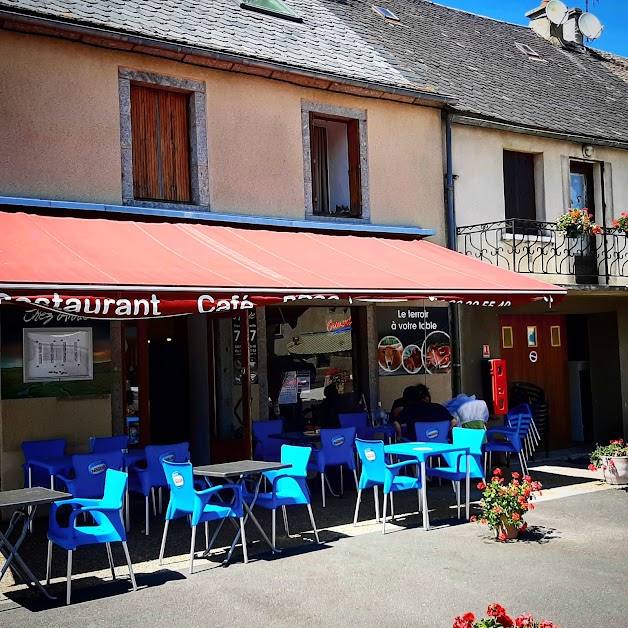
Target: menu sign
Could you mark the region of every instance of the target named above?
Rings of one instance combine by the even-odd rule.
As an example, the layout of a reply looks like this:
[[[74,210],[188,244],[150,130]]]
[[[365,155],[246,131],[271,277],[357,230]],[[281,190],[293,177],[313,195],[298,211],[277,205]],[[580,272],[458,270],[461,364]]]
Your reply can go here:
[[[257,318],[255,308],[248,311],[249,339],[249,352],[251,383],[258,383],[258,358],[257,335]],[[233,351],[234,361],[234,384],[242,384],[243,370],[242,343],[241,332],[242,334],[240,317],[233,317],[232,322]]]
[[[378,348],[379,376],[435,374],[451,372],[451,342],[449,332],[448,307],[377,307]]]

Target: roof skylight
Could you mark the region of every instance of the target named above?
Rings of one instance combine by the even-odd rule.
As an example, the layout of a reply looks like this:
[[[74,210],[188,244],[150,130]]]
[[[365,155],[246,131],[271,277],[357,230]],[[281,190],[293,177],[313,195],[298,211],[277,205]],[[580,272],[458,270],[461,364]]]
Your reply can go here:
[[[385,7],[377,6],[372,4],[372,8],[383,17],[388,20],[396,21],[400,21],[400,18],[395,15],[392,11]]]
[[[530,57],[537,58],[541,58],[539,54],[530,46],[526,44],[515,42],[515,46],[522,52]]]
[[[304,20],[299,16],[289,7],[285,3],[280,0],[245,0],[240,3],[240,7],[290,20],[297,22],[301,22]]]

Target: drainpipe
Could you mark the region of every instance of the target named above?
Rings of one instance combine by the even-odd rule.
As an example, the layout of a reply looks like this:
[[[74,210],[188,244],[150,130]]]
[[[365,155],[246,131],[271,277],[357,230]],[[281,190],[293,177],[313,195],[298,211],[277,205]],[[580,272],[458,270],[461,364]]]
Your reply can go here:
[[[451,117],[451,113],[445,113],[445,120],[446,175],[446,182],[445,186],[446,192],[447,220],[447,244],[449,249],[457,251],[457,240],[455,216],[454,177],[453,171]],[[459,305],[450,305],[450,319],[453,369],[452,367],[452,392],[454,396],[462,392],[461,372],[460,329],[460,318]]]

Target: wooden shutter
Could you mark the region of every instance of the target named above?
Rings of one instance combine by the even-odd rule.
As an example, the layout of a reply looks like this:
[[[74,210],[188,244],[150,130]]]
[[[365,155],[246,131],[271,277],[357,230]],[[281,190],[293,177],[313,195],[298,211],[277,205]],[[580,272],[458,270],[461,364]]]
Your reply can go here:
[[[505,215],[506,219],[536,220],[536,209],[534,167],[534,154],[504,151],[503,156],[504,187],[505,203]]]
[[[312,205],[314,214],[329,214],[329,192],[328,169],[328,152],[327,131],[326,127],[316,126],[312,124],[314,118],[310,115],[311,157],[312,179]]]
[[[359,126],[358,120],[351,120],[347,123],[348,147],[349,175],[350,209],[350,214],[354,217],[360,217],[362,213],[361,167],[360,162],[360,149]]]
[[[140,86],[131,85],[131,115],[133,158],[133,177],[134,197],[140,199],[160,200],[179,202],[191,202],[190,181],[190,153],[188,99],[187,94]]]

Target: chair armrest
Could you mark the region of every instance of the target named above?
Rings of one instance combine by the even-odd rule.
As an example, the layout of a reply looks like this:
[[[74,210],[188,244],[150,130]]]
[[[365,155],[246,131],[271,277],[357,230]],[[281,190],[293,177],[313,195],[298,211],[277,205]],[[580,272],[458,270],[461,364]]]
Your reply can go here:
[[[296,475],[292,475],[287,473],[277,474],[272,480],[272,492],[275,493],[277,484],[281,479],[292,479],[299,487],[299,479],[305,479],[305,476]]]
[[[415,466],[420,463],[416,459],[409,460],[400,462],[392,464],[386,464],[387,469],[395,478],[399,472],[403,467],[410,466]]]
[[[67,485],[74,480],[74,478],[70,478],[60,473],[56,473],[55,477],[63,482]]]
[[[196,491],[196,494],[200,501],[202,507],[208,504],[212,497],[223,490],[230,490],[234,492],[235,498],[233,505],[236,508],[240,508],[242,499],[242,487],[237,484],[230,483],[228,484],[219,485],[200,491]]]
[[[88,508],[96,510],[98,505],[102,501],[98,499],[80,498],[74,498],[72,499],[56,501],[51,504],[50,514],[50,518],[56,521],[57,510],[63,506],[70,506],[73,512],[81,512]]]

